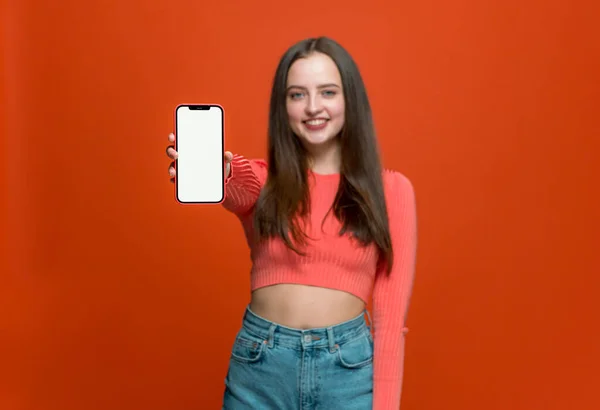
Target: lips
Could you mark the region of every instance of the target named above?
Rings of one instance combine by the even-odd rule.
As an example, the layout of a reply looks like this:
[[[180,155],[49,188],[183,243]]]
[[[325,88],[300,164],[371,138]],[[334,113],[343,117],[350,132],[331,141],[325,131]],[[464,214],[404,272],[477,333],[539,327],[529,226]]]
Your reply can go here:
[[[305,124],[313,126],[318,126],[323,124],[327,122],[329,120],[324,118],[319,118],[317,119],[313,119],[304,121]]]
[[[330,120],[323,118],[317,118],[319,119],[315,119],[307,120],[303,122],[306,128],[309,130],[313,131],[320,130],[326,127],[327,123]]]

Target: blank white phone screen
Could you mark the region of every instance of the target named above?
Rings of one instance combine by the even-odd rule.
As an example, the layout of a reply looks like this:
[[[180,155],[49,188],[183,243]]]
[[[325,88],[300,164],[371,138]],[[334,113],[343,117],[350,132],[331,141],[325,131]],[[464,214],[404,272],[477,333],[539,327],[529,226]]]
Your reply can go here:
[[[221,107],[213,105],[181,105],[176,108],[176,148],[178,155],[176,166],[176,192],[177,200],[182,203],[221,203],[224,197],[224,158],[223,111]]]

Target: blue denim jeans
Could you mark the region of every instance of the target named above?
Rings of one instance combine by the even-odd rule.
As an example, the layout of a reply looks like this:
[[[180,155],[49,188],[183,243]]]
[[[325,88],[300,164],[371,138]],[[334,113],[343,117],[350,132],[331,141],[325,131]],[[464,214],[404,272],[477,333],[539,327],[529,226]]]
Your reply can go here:
[[[370,328],[363,314],[346,322],[329,327],[304,330],[286,327],[269,321],[253,313],[248,306],[244,315],[242,327],[236,337],[232,350],[225,386],[223,410],[371,410],[373,390],[373,341]]]

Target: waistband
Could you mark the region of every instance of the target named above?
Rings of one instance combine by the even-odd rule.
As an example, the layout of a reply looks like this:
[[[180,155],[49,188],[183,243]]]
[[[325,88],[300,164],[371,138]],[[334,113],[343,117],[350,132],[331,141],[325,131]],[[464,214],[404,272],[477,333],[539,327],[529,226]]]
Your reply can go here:
[[[335,351],[336,347],[361,337],[370,335],[370,327],[371,319],[369,313],[366,309],[358,316],[347,321],[331,326],[318,328],[304,329],[298,329],[285,326],[268,320],[259,316],[251,310],[248,305],[245,312],[242,325],[243,329],[254,335],[266,341],[270,347],[277,345],[299,349],[322,348],[328,348],[331,352]],[[365,319],[365,314],[367,315],[369,322]]]

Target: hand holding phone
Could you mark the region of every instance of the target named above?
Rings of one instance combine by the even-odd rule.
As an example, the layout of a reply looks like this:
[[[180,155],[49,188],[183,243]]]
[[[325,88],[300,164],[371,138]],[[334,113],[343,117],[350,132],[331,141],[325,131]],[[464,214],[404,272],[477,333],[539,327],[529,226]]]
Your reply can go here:
[[[175,147],[168,147],[167,153],[174,161],[170,167],[170,173],[175,182],[176,200],[181,203],[192,204],[221,203],[224,198],[224,185],[226,166],[226,156],[224,150],[224,121],[223,108],[215,104],[181,104],[175,108],[175,133],[174,137]]]
[[[168,145],[166,152],[169,159],[173,160],[169,166],[169,175],[171,183],[175,183],[176,171],[174,162],[177,158],[177,152],[174,147],[174,145]],[[225,151],[224,155],[225,169],[225,178],[229,177],[230,173],[230,164],[233,158],[233,154],[229,151]],[[172,132],[168,136],[168,140],[171,144],[175,142],[175,136]]]

